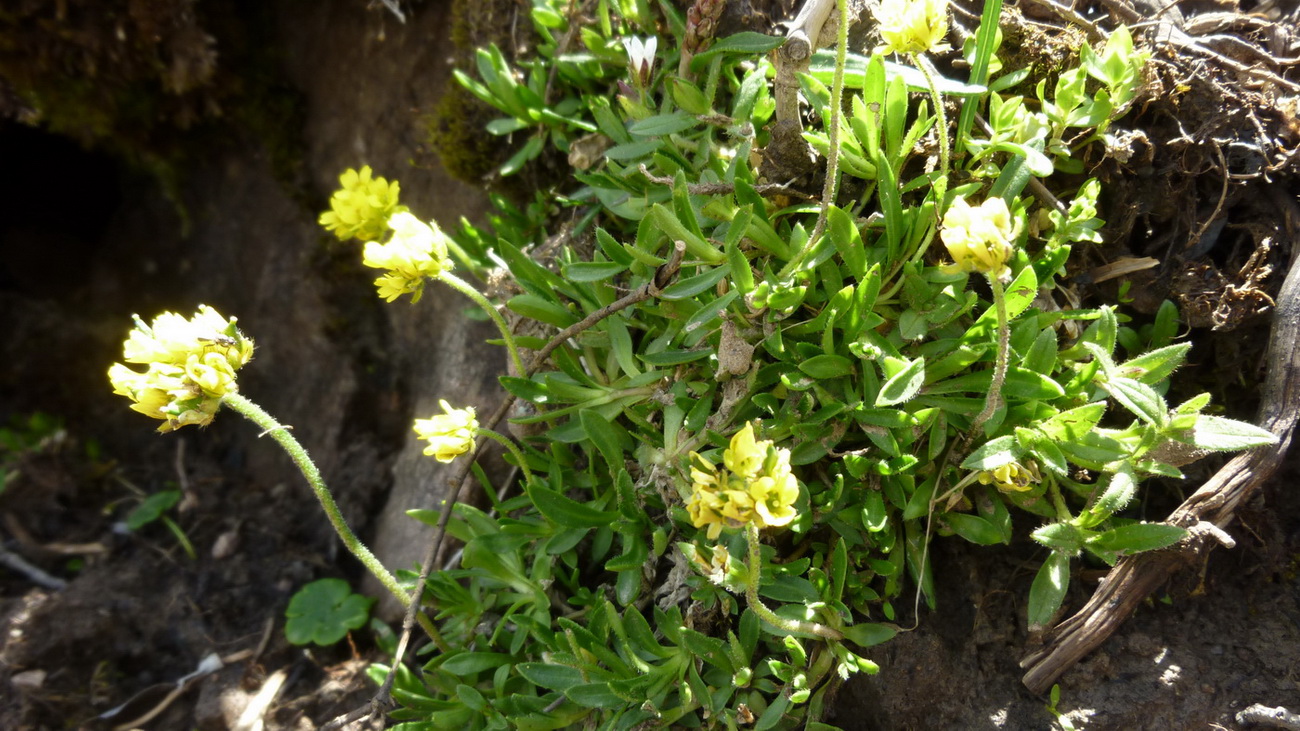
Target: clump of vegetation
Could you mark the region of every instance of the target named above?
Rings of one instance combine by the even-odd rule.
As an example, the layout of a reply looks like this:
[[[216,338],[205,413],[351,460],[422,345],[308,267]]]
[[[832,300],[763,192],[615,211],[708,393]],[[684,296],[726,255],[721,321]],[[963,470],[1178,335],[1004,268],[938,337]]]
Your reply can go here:
[[[640,0],[601,0],[590,17],[571,17],[568,3],[537,0],[532,11],[537,56],[511,64],[496,47],[480,49],[464,87],[503,114],[486,127],[514,150],[498,174],[515,175],[550,150],[567,156],[574,172],[545,205],[521,210],[501,200],[490,227],[438,228],[398,205],[396,185],[349,170],[323,221],[343,238],[365,231],[362,262],[379,270],[378,294],[391,302],[437,281],[471,298],[497,325],[512,370],[500,378],[504,404],[488,419],[444,401],[444,414],[415,423],[430,455],[478,477],[491,508],[456,504],[411,513],[464,543],[459,569],[393,576],[349,533],[314,467],[291,435],[235,388],[230,356],[245,352],[234,322],[201,313],[190,328],[141,327],[168,359],[128,378],[137,409],[163,420],[163,430],[210,419],[212,398],[252,418],[293,453],[349,547],[397,596],[419,598],[411,608],[436,650],[417,671],[402,662],[372,672],[390,686],[406,728],[698,727],[819,728],[832,691],[854,672],[876,672],[869,649],[899,632],[900,607],[939,600],[929,551],[935,538],[952,536],[980,546],[1011,542],[1017,512],[1041,524],[1030,535],[1049,551],[1028,593],[1028,622],[1037,628],[1053,620],[1080,557],[1112,563],[1121,555],[1170,546],[1186,534],[1179,526],[1137,521],[1125,514],[1148,476],[1178,477],[1188,454],[1270,444],[1270,432],[1204,413],[1209,396],[1166,404],[1169,378],[1188,355],[1171,303],[1147,329],[1127,328],[1114,307],[1078,309],[1061,296],[1060,280],[1073,247],[1099,242],[1098,181],[1080,179],[1079,151],[1100,143],[1133,99],[1147,60],[1123,27],[1027,97],[1007,93],[1031,73],[998,64],[1000,2],[986,3],[978,32],[964,50],[971,73],[961,80],[943,77],[930,59],[949,39],[945,2],[887,0],[876,18],[885,45],[865,54],[849,50],[847,2],[832,21],[837,46],[797,69],[767,55],[787,40],[749,32],[710,40],[707,6],[685,14]],[[825,160],[820,196],[755,173],[776,151],[771,130],[779,118],[802,129],[781,152]],[[520,485],[494,485],[472,465],[476,442],[498,440],[522,474]],[[516,287],[505,303],[490,303],[471,282],[501,274]],[[531,436],[514,441],[495,430],[518,400],[532,408],[510,420]]]

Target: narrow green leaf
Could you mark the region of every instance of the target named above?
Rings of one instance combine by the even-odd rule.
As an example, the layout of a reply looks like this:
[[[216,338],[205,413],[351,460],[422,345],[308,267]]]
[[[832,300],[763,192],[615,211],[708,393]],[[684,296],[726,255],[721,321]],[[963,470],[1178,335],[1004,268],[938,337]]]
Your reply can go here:
[[[656,366],[672,366],[695,361],[709,356],[712,351],[706,348],[692,350],[686,349],[667,350],[655,353],[638,354],[638,358],[647,363]]]
[[[1187,531],[1180,527],[1162,523],[1134,523],[1109,530],[1092,537],[1087,542],[1088,548],[1107,553],[1133,554],[1151,550],[1156,550],[1173,545],[1187,536]]]
[[[1130,464],[1123,463],[1117,471],[1108,477],[1105,488],[1092,509],[1096,513],[1104,518],[1121,510],[1128,505],[1136,494],[1137,488],[1137,479]]]
[[[1187,433],[1179,434],[1178,438],[1202,449],[1218,451],[1233,451],[1275,444],[1278,440],[1277,436],[1270,432],[1252,424],[1210,415],[1200,414],[1197,418],[1195,426]]]
[[[851,374],[854,370],[852,361],[845,357],[833,354],[821,354],[803,361],[798,364],[799,369],[809,376],[821,380],[840,377]]]
[[[627,265],[615,262],[572,262],[563,266],[562,271],[565,277],[575,282],[591,282],[609,279],[627,269]]]
[[[1105,411],[1105,403],[1097,402],[1058,413],[1045,421],[1040,423],[1038,427],[1048,438],[1060,441],[1079,441],[1097,425]]]
[[[1006,542],[1006,536],[990,521],[980,516],[966,513],[948,513],[942,517],[956,534],[969,541],[978,545],[994,545]]]
[[[520,294],[510,299],[507,303],[507,307],[516,313],[535,320],[561,328],[567,327],[578,322],[578,318],[566,308],[557,303],[532,294]]]
[[[852,275],[861,283],[866,274],[868,265],[865,248],[859,231],[851,215],[836,206],[831,206],[828,215],[829,230],[832,240]]]
[[[1054,551],[1040,568],[1031,586],[1028,604],[1028,623],[1031,631],[1037,631],[1046,627],[1053,619],[1064,599],[1069,583],[1069,568],[1070,556],[1065,553]]]
[[[889,379],[881,388],[874,403],[876,407],[892,406],[903,403],[911,399],[919,392],[925,381],[925,357],[919,357],[910,362],[901,370]]]
[[[1158,427],[1164,426],[1168,419],[1168,409],[1162,397],[1151,386],[1131,378],[1114,377],[1100,385],[1118,402],[1131,412],[1149,424]]]
[[[627,704],[624,699],[612,691],[608,683],[601,683],[597,682],[575,685],[563,691],[566,697],[570,700],[584,707],[599,708],[616,708]]]
[[[714,287],[730,273],[730,265],[724,265],[708,269],[702,273],[681,279],[663,290],[660,297],[666,300],[678,300],[690,298]]]
[[[891,639],[897,634],[897,629],[890,625],[875,623],[857,623],[841,629],[845,638],[857,645],[864,648],[875,646]]]
[[[631,134],[644,137],[660,136],[678,133],[696,126],[698,122],[693,115],[680,112],[668,114],[652,116],[634,123],[628,128]]]
[[[966,469],[981,470],[990,470],[1014,462],[1019,456],[1019,449],[1014,436],[1006,435],[987,442],[975,450],[963,461],[961,466]]]
[[[487,652],[463,652],[450,656],[439,667],[458,676],[462,676],[480,672],[498,667],[504,664],[513,664],[513,657],[505,653]]]
[[[589,409],[582,409],[579,413],[579,420],[588,438],[597,448],[611,470],[613,475],[624,469],[624,450],[619,438],[624,431],[621,427],[617,427],[595,410]]]
[[[1044,526],[1032,532],[1032,538],[1041,544],[1056,551],[1072,556],[1077,554],[1082,547],[1086,537],[1083,530],[1070,523],[1061,522]]]
[[[584,503],[580,503],[549,489],[530,482],[525,489],[530,498],[544,517],[560,526],[572,528],[590,528],[608,526],[618,519],[618,512],[599,510]]]
[[[1129,360],[1117,366],[1118,374],[1136,379],[1148,385],[1155,385],[1167,379],[1173,371],[1182,364],[1191,348],[1191,343],[1182,343],[1153,350]]]

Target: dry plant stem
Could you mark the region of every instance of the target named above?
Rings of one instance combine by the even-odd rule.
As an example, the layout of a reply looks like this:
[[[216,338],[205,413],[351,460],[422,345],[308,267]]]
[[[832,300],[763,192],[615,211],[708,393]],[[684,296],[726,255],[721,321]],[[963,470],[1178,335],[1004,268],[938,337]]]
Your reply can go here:
[[[461,493],[467,485],[472,465],[481,451],[483,430],[493,430],[507,414],[517,398],[513,395],[507,395],[500,406],[480,427],[480,435],[473,457],[456,461],[456,470],[448,480],[452,493],[444,506],[428,549],[421,564],[422,568],[409,600],[401,634],[392,665],[394,669],[403,659],[415,621],[420,620],[422,625],[430,620],[418,608],[429,576],[441,550],[448,522]],[[678,274],[686,249],[684,241],[676,241],[670,260],[659,268],[651,279],[633,292],[593,313],[581,321],[557,334],[535,355],[528,369],[519,368],[520,377],[529,377],[536,372],[554,350],[578,333],[593,326],[603,319],[630,306],[657,296]],[[372,707],[387,703],[395,674],[390,673],[372,701]],[[522,455],[518,455],[521,466],[525,464]]]
[[[227,394],[221,401],[257,425],[274,438],[293,460],[308,482],[319,501],[331,524],[347,548],[399,601],[406,602],[408,597],[395,578],[355,535],[349,527],[318,469],[305,450],[292,434],[288,428],[278,423],[272,416],[251,400],[236,392]],[[433,641],[444,651],[448,650],[436,628],[428,618],[422,616],[421,626]]]
[[[984,407],[972,423],[970,433],[977,436],[983,426],[1002,404],[1001,390],[1006,378],[1009,356],[1009,327],[1004,290],[997,273],[989,273],[988,278],[992,290],[997,319],[998,344],[994,371]]]
[[[787,25],[786,41],[776,53],[776,77],[774,81],[775,116],[778,122],[800,124],[798,73],[807,72],[812,54],[816,49],[821,30],[836,0],[805,0],[796,18]]]
[[[785,618],[778,616],[762,602],[758,595],[762,572],[761,554],[758,528],[753,522],[746,524],[746,535],[748,547],[748,580],[746,588],[746,596],[749,607],[759,618],[777,628],[787,632],[796,632],[812,634],[831,640],[841,640],[844,636],[836,629],[817,623]]]
[[[1259,424],[1279,437],[1278,445],[1251,450],[1232,459],[1170,515],[1166,522],[1189,528],[1190,538],[1170,549],[1124,557],[1107,576],[1084,607],[1049,632],[1042,647],[1025,657],[1020,664],[1027,669],[1022,681],[1032,693],[1045,693],[1064,672],[1108,639],[1148,596],[1180,568],[1192,564],[1216,542],[1221,542],[1222,529],[1234,519],[1236,508],[1276,471],[1289,447],[1300,410],[1300,257],[1296,256],[1297,239],[1292,230],[1292,264],[1277,300],[1267,358],[1269,369],[1262,391]]]

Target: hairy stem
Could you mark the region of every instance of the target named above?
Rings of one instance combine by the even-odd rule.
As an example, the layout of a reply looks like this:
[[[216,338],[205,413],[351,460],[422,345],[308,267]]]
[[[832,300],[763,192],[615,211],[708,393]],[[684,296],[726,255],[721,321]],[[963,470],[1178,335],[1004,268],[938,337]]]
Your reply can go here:
[[[1006,378],[1009,356],[1009,325],[1004,290],[997,273],[989,272],[988,277],[993,294],[997,318],[998,345],[994,372],[984,407],[972,424],[971,433],[975,435],[1002,404],[1001,390]]]
[[[518,374],[522,376],[526,371],[509,326],[501,315],[487,298],[470,285],[451,273],[444,271],[437,276],[438,280],[450,286],[473,301],[491,318],[498,328],[508,349],[510,356]]]
[[[257,404],[241,394],[234,392],[224,395],[222,402],[254,423],[274,438],[293,460],[308,482],[319,501],[331,524],[348,550],[400,601],[405,605],[409,598],[396,579],[355,535],[349,527],[318,469],[306,451],[291,433],[288,427],[282,425]],[[421,626],[438,647],[444,651],[449,649],[437,629],[425,614],[421,613],[418,617]]]
[[[847,58],[849,8],[850,0],[838,0],[839,18],[836,52],[836,64],[833,78],[830,111],[830,118],[828,122],[829,149],[826,172],[819,215],[814,228],[803,247],[781,270],[778,276],[783,279],[793,274],[817,245],[826,228],[830,206],[834,203],[838,188],[839,176],[840,127],[841,123],[845,66]],[[817,43],[815,37],[811,43]]]
[[[477,432],[477,436],[487,437],[500,444],[513,455],[524,475],[525,482],[531,484],[534,480],[533,475],[522,452],[514,442],[503,435],[490,429],[480,428]]]
[[[843,635],[836,629],[817,623],[785,618],[778,616],[762,602],[758,595],[762,567],[758,528],[753,522],[746,525],[746,534],[748,546],[748,582],[746,588],[746,596],[749,606],[759,618],[777,628],[789,632],[798,632],[812,634],[826,639],[837,640],[843,639]]]

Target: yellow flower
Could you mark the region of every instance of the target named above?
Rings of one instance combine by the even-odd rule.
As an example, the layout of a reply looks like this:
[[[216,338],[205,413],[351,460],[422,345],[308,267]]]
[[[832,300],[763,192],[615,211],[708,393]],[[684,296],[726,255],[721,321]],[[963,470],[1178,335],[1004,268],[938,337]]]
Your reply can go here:
[[[733,528],[752,523],[760,527],[782,527],[792,522],[796,514],[794,504],[799,494],[798,482],[791,473],[788,450],[776,448],[771,440],[756,440],[752,424],[746,424],[733,438],[723,454],[724,468],[715,466],[696,453],[691,453],[692,492],[686,506],[696,528],[708,527],[708,537],[715,540],[722,528]]]
[[[788,462],[789,450],[773,448],[776,458],[770,468],[765,470],[762,476],[750,483],[749,492],[753,499],[759,525],[763,527],[782,527],[792,522],[797,513],[794,504],[798,498],[799,492],[797,479],[791,474]]]
[[[433,456],[440,462],[448,463],[461,454],[474,452],[478,426],[474,408],[452,409],[446,400],[440,400],[440,405],[445,413],[428,419],[417,419],[413,426],[420,439],[428,440],[429,444],[424,450],[424,455]]]
[[[993,484],[1002,492],[1023,492],[1031,490],[1036,483],[1041,479],[1037,471],[1036,466],[1031,463],[1024,465],[1013,462],[993,469],[982,471],[977,478],[979,482],[986,485]]]
[[[342,240],[353,238],[364,240],[373,240],[381,237],[385,232],[388,220],[393,214],[408,210],[398,204],[400,189],[398,181],[388,182],[384,177],[373,177],[370,166],[363,166],[360,171],[349,169],[338,178],[342,187],[333,194],[330,201],[331,209],[320,216],[319,223]]]
[[[876,15],[884,45],[875,50],[879,53],[900,53],[905,54],[947,50],[948,46],[943,42],[948,32],[947,0],[883,0]]]
[[[723,461],[729,471],[744,478],[751,478],[762,468],[768,449],[773,443],[767,440],[757,441],[754,433],[752,423],[746,423],[745,427],[735,434],[730,441],[729,448],[723,451]]]
[[[211,307],[201,304],[195,316],[188,319],[174,313],[163,313],[147,325],[136,315],[136,326],[124,343],[124,361],[148,366],[143,373],[121,363],[114,363],[107,372],[115,393],[132,400],[132,409],[165,422],[158,431],[169,432],[186,425],[206,425],[212,421],[225,394],[236,391],[236,372],[252,357],[254,345],[236,329],[234,317],[228,320]]]
[[[1019,233],[1004,199],[995,197],[987,200],[978,207],[972,207],[962,198],[955,200],[944,216],[940,236],[955,263],[954,267],[960,271],[987,273],[1004,279],[1010,272],[1007,263],[1014,254],[1013,242]]]
[[[413,302],[419,300],[426,277],[435,277],[453,267],[447,253],[445,235],[434,225],[424,223],[410,213],[402,212],[392,216],[387,223],[394,233],[387,243],[372,241],[365,244],[363,262],[368,267],[390,270],[375,281],[380,296],[390,302],[407,293],[413,294]]]

